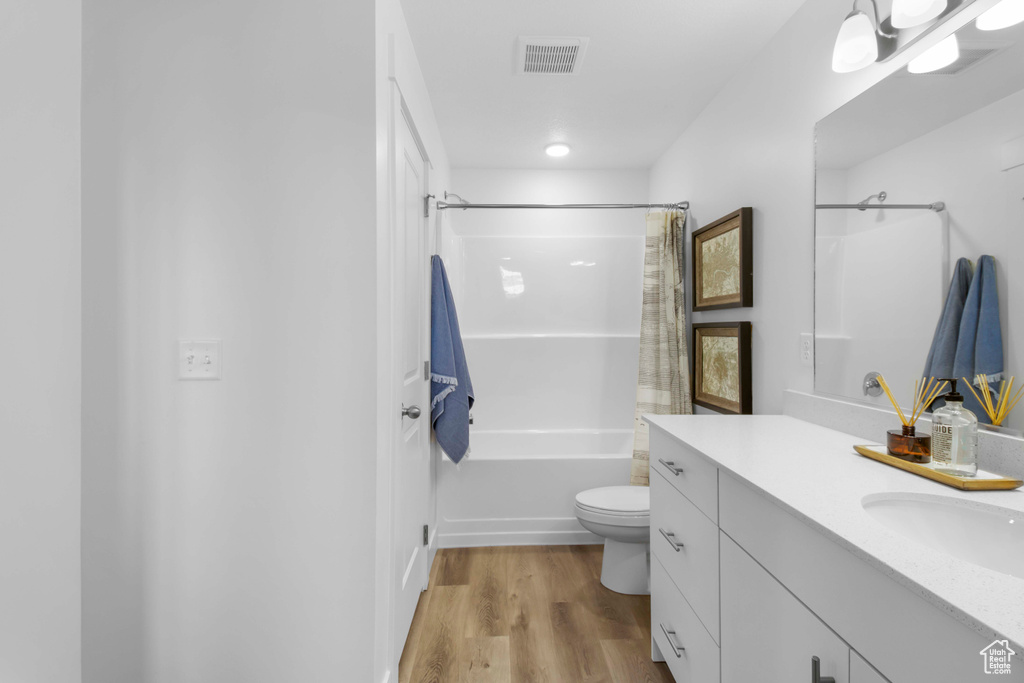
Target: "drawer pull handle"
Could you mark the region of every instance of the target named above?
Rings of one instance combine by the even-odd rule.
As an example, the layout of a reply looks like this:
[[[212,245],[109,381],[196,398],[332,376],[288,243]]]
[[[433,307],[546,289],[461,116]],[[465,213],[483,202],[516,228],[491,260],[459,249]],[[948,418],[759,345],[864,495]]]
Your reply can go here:
[[[820,676],[820,659],[816,656],[812,656],[811,663],[811,672],[812,676],[811,683],[835,683],[835,678],[830,676],[824,677]]]
[[[661,464],[673,474],[673,475],[678,476],[683,472],[683,468],[676,467],[674,461],[667,461],[663,459],[659,459],[659,463]]]
[[[684,544],[675,540],[675,536],[673,532],[668,532],[661,528],[659,528],[659,531],[668,542],[673,549],[679,553],[684,546]]]
[[[672,650],[673,654],[678,658],[682,658],[682,653],[686,649],[681,646],[677,646],[673,641],[673,636],[675,636],[677,632],[666,629],[665,624],[659,624],[662,631],[669,646]]]

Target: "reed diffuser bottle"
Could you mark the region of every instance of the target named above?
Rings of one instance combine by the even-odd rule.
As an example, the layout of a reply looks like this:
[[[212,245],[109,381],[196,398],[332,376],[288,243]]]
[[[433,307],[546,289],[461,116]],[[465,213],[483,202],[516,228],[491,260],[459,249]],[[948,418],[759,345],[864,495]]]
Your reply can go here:
[[[943,397],[947,405],[934,411],[932,419],[932,452],[933,468],[938,471],[961,477],[974,477],[977,472],[978,421],[976,416],[963,406],[963,396],[956,391],[956,379],[951,379],[951,392]]]
[[[878,380],[894,407],[902,423],[902,429],[895,429],[887,431],[887,454],[909,461],[919,463],[929,463],[932,459],[932,436],[925,434],[917,434],[915,424],[917,420],[944,387],[946,383],[940,383],[930,377],[927,382],[923,380],[915,383],[914,404],[909,419],[903,411],[883,377],[879,375]]]

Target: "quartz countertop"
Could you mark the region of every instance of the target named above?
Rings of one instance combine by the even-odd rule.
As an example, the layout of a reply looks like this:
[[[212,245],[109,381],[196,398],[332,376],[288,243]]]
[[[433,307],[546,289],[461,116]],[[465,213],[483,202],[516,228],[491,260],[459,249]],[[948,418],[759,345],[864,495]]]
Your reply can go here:
[[[985,637],[1009,638],[1016,646],[1024,646],[1024,579],[986,569],[913,541],[876,521],[862,508],[862,499],[869,494],[888,493],[929,494],[993,505],[1024,513],[1024,490],[964,492],[860,456],[852,448],[866,440],[786,416],[759,415],[744,416],[693,415],[689,416],[644,416],[647,423],[691,447],[726,472],[760,491],[764,496],[860,558]]]

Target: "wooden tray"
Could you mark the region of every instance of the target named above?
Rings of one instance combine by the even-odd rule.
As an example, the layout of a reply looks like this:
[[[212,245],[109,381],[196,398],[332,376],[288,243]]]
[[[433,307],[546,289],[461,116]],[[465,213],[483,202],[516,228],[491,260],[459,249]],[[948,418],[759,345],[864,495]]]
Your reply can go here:
[[[960,490],[1009,490],[1018,488],[1024,485],[1024,481],[1003,477],[979,469],[976,477],[961,477],[947,474],[934,470],[931,465],[911,462],[889,455],[886,451],[886,447],[881,445],[855,445],[854,449],[861,455],[897,468]]]

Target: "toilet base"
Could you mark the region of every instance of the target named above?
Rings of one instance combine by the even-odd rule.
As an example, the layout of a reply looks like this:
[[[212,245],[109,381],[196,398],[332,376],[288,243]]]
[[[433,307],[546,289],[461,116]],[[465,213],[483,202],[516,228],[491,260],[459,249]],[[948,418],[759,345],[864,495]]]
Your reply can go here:
[[[650,593],[650,564],[649,543],[629,543],[606,539],[604,543],[604,551],[602,564],[601,583],[607,588],[618,593],[632,595],[646,595]]]

